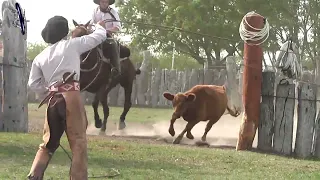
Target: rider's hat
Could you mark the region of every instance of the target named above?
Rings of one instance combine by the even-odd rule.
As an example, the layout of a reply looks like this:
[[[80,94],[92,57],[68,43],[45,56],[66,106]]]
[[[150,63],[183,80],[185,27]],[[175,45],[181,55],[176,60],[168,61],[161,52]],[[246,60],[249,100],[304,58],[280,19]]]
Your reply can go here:
[[[100,5],[100,0],[93,0],[94,3],[98,5]],[[111,5],[115,3],[115,0],[109,0],[109,5]]]
[[[53,44],[59,41],[64,38],[68,34],[69,30],[68,23],[67,19],[61,16],[54,16],[48,20],[46,25],[44,29],[43,29],[41,33],[43,40],[47,43]]]

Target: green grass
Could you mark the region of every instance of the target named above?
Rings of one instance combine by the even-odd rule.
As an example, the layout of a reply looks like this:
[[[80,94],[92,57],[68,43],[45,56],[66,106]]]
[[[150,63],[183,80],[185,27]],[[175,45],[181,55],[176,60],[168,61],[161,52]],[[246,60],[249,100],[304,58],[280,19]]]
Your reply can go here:
[[[164,145],[152,143],[141,143],[98,137],[88,137],[89,141],[88,147],[89,151],[89,175],[101,176],[106,174],[112,168],[118,169],[121,175],[114,179],[161,179],[165,180],[172,179],[195,179],[199,180],[212,179],[237,179],[241,180],[272,179],[295,179],[299,180],[304,179],[320,179],[320,163],[316,161],[298,160],[272,155],[267,155],[250,152],[236,152],[235,150],[221,149],[198,148],[183,146]],[[0,133],[0,180],[24,179],[28,173],[39,144],[41,141],[41,134],[28,134]],[[60,147],[55,154],[45,174],[45,179],[68,179],[70,161]],[[69,150],[65,136],[62,137],[62,145]]]
[[[144,108],[140,108],[132,107],[128,113],[127,116],[126,120],[132,122],[151,122],[165,120],[170,120],[173,110],[171,109],[166,109]],[[46,107],[46,105],[43,105],[39,110],[38,108],[38,104],[34,103],[29,103],[28,107],[29,119],[43,119]],[[118,121],[123,110],[123,107],[109,107],[109,117],[110,121]],[[93,120],[94,115],[92,106],[86,105],[85,107],[87,112],[88,120],[94,121]],[[99,114],[101,119],[103,119],[103,112],[102,107],[103,106],[99,105]]]
[[[155,140],[137,140],[129,139],[125,140],[118,138],[95,136],[88,136],[89,176],[102,176],[109,172],[111,168],[119,169],[121,175],[114,179],[121,179],[136,180],[145,179],[169,180],[192,179],[200,180],[213,179],[230,179],[240,180],[273,179],[278,180],[283,179],[298,180],[305,179],[312,180],[320,179],[320,162],[313,160],[300,160],[273,155],[269,155],[252,152],[238,152],[232,149],[204,148],[192,146],[181,146],[155,142]],[[20,134],[16,133],[0,133],[0,180],[25,179],[31,167],[32,162],[39,145],[42,141],[42,136],[41,131],[37,133]],[[126,121],[144,123],[170,119],[172,112],[170,109],[131,108]],[[70,160],[60,147],[53,158],[49,165],[45,175],[45,179],[68,179]],[[40,130],[42,130],[45,105],[41,109],[37,109],[38,104],[29,104],[29,122],[34,122],[39,121]],[[122,111],[122,107],[110,107],[110,121],[118,121],[120,115]],[[70,154],[70,151],[65,134],[62,138],[61,143],[67,150]],[[88,116],[91,121],[93,120],[92,106],[86,106]],[[103,118],[101,105],[99,111]]]

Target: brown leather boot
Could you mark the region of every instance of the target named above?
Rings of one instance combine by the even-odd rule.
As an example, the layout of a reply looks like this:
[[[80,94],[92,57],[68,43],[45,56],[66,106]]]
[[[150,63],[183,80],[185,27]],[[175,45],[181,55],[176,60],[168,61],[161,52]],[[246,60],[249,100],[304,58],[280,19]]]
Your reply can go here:
[[[52,155],[52,153],[50,153],[48,149],[40,145],[39,150],[38,150],[33,162],[31,169],[27,177],[28,177],[29,180],[43,180],[44,173],[51,159]]]

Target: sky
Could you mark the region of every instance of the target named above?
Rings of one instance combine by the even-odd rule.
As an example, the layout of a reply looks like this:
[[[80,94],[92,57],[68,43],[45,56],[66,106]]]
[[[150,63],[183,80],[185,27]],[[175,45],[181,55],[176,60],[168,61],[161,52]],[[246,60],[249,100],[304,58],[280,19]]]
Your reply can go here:
[[[68,19],[69,23],[73,25],[72,20],[73,19],[79,23],[86,23],[91,19],[93,11],[97,6],[97,5],[93,3],[93,0],[34,0],[16,0],[20,5],[22,9],[26,10],[26,19],[31,21],[27,23],[28,32],[27,37],[27,41],[32,43],[37,42],[43,42],[41,35],[41,32],[45,25],[48,19],[56,15],[60,15]],[[4,0],[0,0],[2,6]],[[110,6],[118,10],[114,5]],[[2,12],[0,16],[2,20]],[[74,28],[72,26],[68,28]]]

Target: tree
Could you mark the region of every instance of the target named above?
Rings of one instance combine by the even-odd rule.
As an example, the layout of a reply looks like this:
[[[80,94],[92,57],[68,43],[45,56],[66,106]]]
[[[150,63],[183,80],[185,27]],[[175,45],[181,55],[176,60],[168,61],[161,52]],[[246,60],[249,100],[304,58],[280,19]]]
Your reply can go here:
[[[220,0],[215,2],[207,0],[198,1],[172,0],[132,0],[128,1],[122,1],[119,10],[122,20],[132,21],[122,24],[128,33],[133,36],[133,44],[143,49],[147,49],[150,46],[156,50],[165,53],[171,51],[173,43],[176,45],[176,49],[179,53],[187,55],[195,59],[201,64],[207,61],[209,67],[225,65],[225,57],[231,55],[236,51],[236,47],[239,41],[238,34],[238,25],[241,18],[237,10],[234,6],[235,0],[226,1]],[[201,34],[208,34],[225,38],[223,39]],[[151,26],[147,24],[154,24],[163,26]],[[196,33],[186,33],[186,31],[198,32]],[[176,28],[167,27],[174,25]],[[224,51],[228,52],[223,56]],[[142,22],[140,23],[132,23],[134,22]]]
[[[34,60],[35,57],[48,46],[48,45],[41,43],[28,43],[27,48],[27,59],[30,60]]]
[[[211,1],[207,0],[194,0],[190,1],[180,0],[121,0],[119,8],[121,19],[128,22],[123,22],[124,27],[133,38],[132,44],[142,49],[153,48],[157,51],[165,53],[170,52],[174,43],[177,51],[195,59],[200,63],[207,61],[210,66],[217,66],[224,65],[226,56],[236,53],[242,56],[242,50],[243,44],[237,44],[238,42],[242,43],[239,37],[238,30],[241,19],[246,13],[253,10],[266,17],[271,26],[270,33],[268,40],[262,45],[265,52],[274,65],[276,52],[281,47],[278,45],[285,41],[290,37],[298,44],[301,50],[300,58],[303,63],[310,60],[315,64],[315,57],[318,57],[317,51],[319,42],[319,33],[320,23],[318,23],[320,6],[317,0],[290,0],[286,1],[272,0],[246,0],[240,1],[232,0],[228,1],[220,0]],[[213,36],[222,37],[228,40],[211,37]],[[191,31],[196,33],[187,33],[184,31]],[[202,36],[198,34],[207,34]]]

